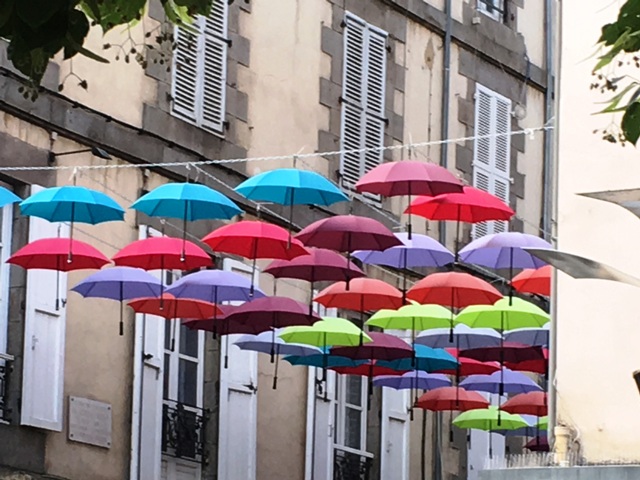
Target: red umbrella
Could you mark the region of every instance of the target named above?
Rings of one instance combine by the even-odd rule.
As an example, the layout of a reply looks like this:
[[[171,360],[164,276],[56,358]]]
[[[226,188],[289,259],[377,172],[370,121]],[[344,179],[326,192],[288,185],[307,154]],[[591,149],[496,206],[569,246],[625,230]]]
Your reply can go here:
[[[231,324],[241,325],[245,325],[253,330],[248,333],[257,334],[268,330],[290,326],[307,325],[311,325],[320,320],[320,317],[314,313],[309,314],[307,306],[302,303],[287,297],[262,297],[237,307],[231,312],[226,315],[225,321]]]
[[[387,375],[393,375],[400,376],[407,372],[398,370],[387,367],[376,365],[376,361],[374,360],[362,364],[355,367],[336,367],[330,368],[339,374],[348,375],[354,375],[367,377],[371,379],[378,376]]]
[[[80,241],[67,238],[46,238],[31,242],[20,249],[8,259],[7,263],[19,266],[26,269],[44,269],[65,272],[84,269],[99,269],[109,263],[109,259],[91,245]]]
[[[550,265],[546,265],[537,269],[525,269],[517,275],[513,277],[511,283],[515,290],[521,293],[531,293],[546,296],[550,296],[552,267]]]
[[[516,395],[502,404],[501,409],[512,414],[520,414],[540,416],[546,416],[548,413],[547,392],[535,391]]]
[[[416,403],[415,407],[433,411],[463,411],[486,408],[489,406],[489,402],[481,395],[474,391],[468,391],[459,387],[441,387],[427,392],[420,397]]]
[[[531,451],[538,452],[550,452],[550,447],[548,443],[548,437],[543,437],[537,436],[539,437],[534,438],[524,445],[526,446],[523,447]]]
[[[500,366],[498,362],[482,362],[468,358],[460,358],[458,355],[458,350],[453,348],[446,348],[445,350],[459,360],[459,372],[455,369],[439,371],[434,373],[441,373],[451,375],[466,376],[480,374],[490,374],[500,370]]]
[[[502,363],[506,362],[517,364],[525,361],[540,360],[544,360],[544,355],[541,347],[527,345],[511,342],[503,342],[500,346],[485,347],[463,350],[459,352],[459,356],[474,359],[482,362],[493,361],[497,361]]]
[[[431,196],[457,192],[462,192],[463,187],[462,182],[446,169],[433,163],[409,160],[405,161],[384,163],[376,167],[363,176],[355,185],[356,190],[361,193],[365,192],[389,197],[403,195],[407,195],[411,204],[411,195],[427,195]],[[411,218],[409,217],[408,235],[411,239]]]
[[[276,225],[260,221],[242,221],[226,225],[215,230],[201,240],[215,251],[238,255],[250,259],[285,259],[289,260],[308,253],[300,241],[290,240],[288,231]]]
[[[116,265],[141,268],[145,270],[180,270],[185,271],[212,266],[211,256],[201,248],[189,240],[184,243],[184,254],[183,250],[183,239],[163,236],[143,239],[133,242],[122,249],[111,258]]]
[[[505,367],[515,371],[528,372],[541,374],[546,376],[548,372],[548,349],[543,349],[543,354],[544,358],[540,359],[524,361],[523,362],[515,363],[505,362]]]
[[[324,289],[315,297],[314,301],[323,305],[328,308],[336,308],[362,312],[373,310],[386,309],[399,309],[402,305],[402,292],[396,288],[380,280],[367,278],[358,278],[351,281],[348,290],[345,282],[337,282]]]
[[[331,348],[330,353],[332,355],[350,358],[356,360],[379,360],[392,361],[413,356],[414,352],[410,345],[398,337],[388,334],[376,332],[369,332],[368,334],[372,341],[359,346],[339,347],[335,347]]]

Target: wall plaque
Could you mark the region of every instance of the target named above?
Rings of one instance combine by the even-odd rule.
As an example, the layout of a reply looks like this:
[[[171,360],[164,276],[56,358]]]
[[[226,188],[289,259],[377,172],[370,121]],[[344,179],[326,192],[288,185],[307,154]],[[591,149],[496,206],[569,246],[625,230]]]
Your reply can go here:
[[[106,448],[111,448],[112,413],[112,409],[110,404],[79,397],[70,396],[69,401],[68,438],[73,441]]]

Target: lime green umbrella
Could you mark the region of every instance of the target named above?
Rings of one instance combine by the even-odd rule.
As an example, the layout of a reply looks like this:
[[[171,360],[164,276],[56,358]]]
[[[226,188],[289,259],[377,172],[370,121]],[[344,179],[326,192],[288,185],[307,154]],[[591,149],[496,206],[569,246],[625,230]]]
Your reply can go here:
[[[545,324],[550,321],[550,316],[540,308],[532,303],[519,298],[514,297],[501,299],[492,305],[474,305],[464,308],[456,317],[456,323],[461,324],[465,324],[470,327],[477,328],[491,328],[498,329],[502,331],[531,327],[541,327]]]
[[[466,429],[474,429],[488,431],[490,440],[489,445],[489,456],[492,457],[492,438],[491,431],[496,430],[515,430],[520,428],[529,427],[529,425],[520,415],[512,414],[499,410],[497,406],[491,406],[485,409],[475,409],[464,412],[454,419],[452,423],[459,428]]]
[[[324,317],[321,321],[317,322],[311,326],[294,326],[285,328],[279,335],[281,339],[288,343],[297,343],[311,345],[318,347],[325,348],[329,346],[359,346],[361,343],[361,338],[364,343],[371,341],[371,338],[358,327],[350,321],[344,319],[332,317]]]
[[[548,430],[548,416],[543,416],[542,418],[541,416],[536,426],[536,428],[539,430]]]

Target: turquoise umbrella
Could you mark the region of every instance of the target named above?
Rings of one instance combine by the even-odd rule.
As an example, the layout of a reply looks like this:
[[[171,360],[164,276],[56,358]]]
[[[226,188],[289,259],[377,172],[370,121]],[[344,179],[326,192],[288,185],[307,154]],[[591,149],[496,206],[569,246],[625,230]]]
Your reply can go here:
[[[378,361],[378,365],[392,368],[396,370],[420,370],[430,372],[445,370],[452,370],[457,368],[458,362],[452,355],[445,350],[433,348],[422,345],[414,345],[415,357],[403,358],[398,360],[388,361]]]
[[[10,204],[20,202],[22,199],[6,188],[0,186],[0,208]]]

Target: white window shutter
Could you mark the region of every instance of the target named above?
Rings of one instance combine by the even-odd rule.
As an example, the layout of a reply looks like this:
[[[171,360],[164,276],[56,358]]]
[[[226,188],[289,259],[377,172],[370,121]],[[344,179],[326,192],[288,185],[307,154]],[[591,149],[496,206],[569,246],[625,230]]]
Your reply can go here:
[[[365,106],[365,83],[367,78],[366,47],[367,27],[365,22],[353,16],[350,15],[346,17],[346,25],[344,31],[344,54],[343,87],[343,98],[348,101],[363,109]]]
[[[54,431],[61,431],[63,423],[65,335],[66,317],[64,302],[58,299],[66,299],[67,285],[67,274],[50,270],[30,269],[27,273],[27,282],[24,327],[24,348],[21,424]],[[36,217],[30,217],[29,230],[29,242],[44,238],[68,237],[69,233],[68,225],[60,223],[52,223]],[[33,194],[44,188],[34,185],[31,190]]]
[[[391,478],[399,480],[409,480],[410,441],[409,428],[410,420],[408,412],[410,400],[408,390],[396,390],[385,387],[382,392],[381,450],[380,454],[381,468],[381,478]]]
[[[370,26],[367,29],[367,60],[366,64],[367,68],[366,73],[366,109],[368,114],[377,116],[383,119],[385,111],[386,66],[387,57],[386,40],[386,34]]]
[[[198,33],[194,34],[184,29],[176,28],[175,31],[177,48],[174,50],[172,74],[172,89],[173,113],[184,119],[196,123],[198,118],[198,108],[200,65],[201,47]],[[190,27],[199,31],[201,22],[197,21]]]

